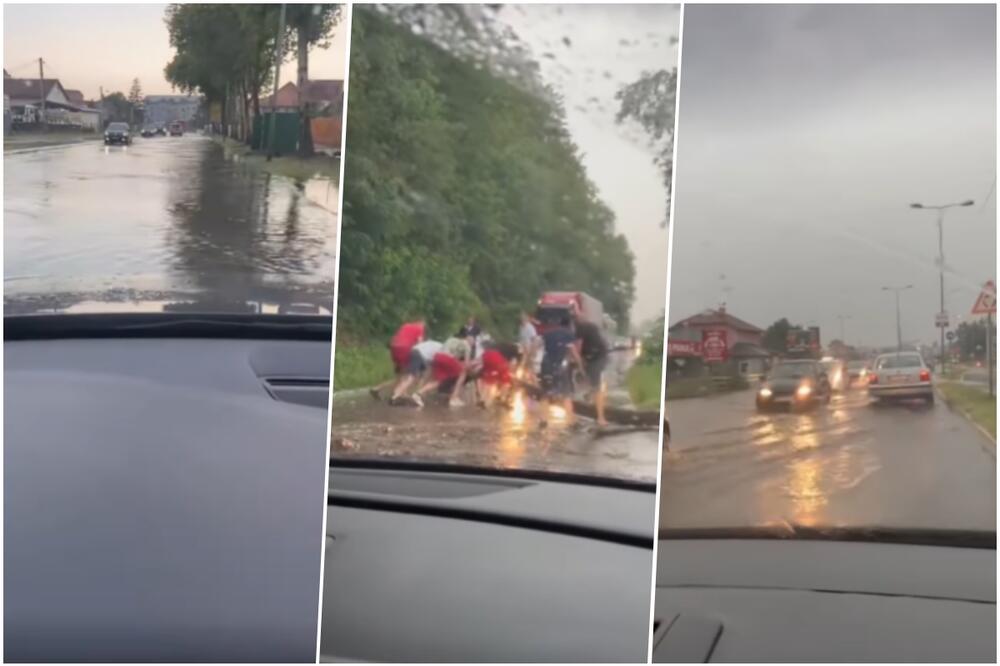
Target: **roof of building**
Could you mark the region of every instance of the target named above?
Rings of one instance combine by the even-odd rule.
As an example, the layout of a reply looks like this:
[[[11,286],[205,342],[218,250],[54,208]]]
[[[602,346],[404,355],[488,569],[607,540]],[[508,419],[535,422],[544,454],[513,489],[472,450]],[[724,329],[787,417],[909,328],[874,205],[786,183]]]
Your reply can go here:
[[[343,98],[343,80],[308,80],[304,88],[305,98],[308,103],[317,104],[334,104],[341,103]],[[288,82],[279,88],[277,95],[277,108],[294,108],[298,106],[298,86],[293,82]],[[261,108],[271,108],[274,96],[273,94],[261,99]]]
[[[723,306],[717,309],[709,309],[680,321],[671,326],[669,330],[673,330],[684,327],[722,326],[751,333],[763,333],[764,331],[756,326],[747,322],[728,313]]]
[[[731,356],[741,358],[757,357],[762,358],[769,358],[771,353],[759,346],[748,342],[737,342],[732,347],[730,352]]]
[[[42,95],[40,88],[39,79],[4,78],[4,93],[9,95],[15,99],[39,99]],[[44,94],[47,98],[53,88],[57,86],[65,96],[66,92],[62,86],[58,79],[43,79],[41,84],[44,85]]]
[[[64,89],[65,94],[70,103],[79,106],[85,106],[85,100],[84,96],[82,92],[78,90]]]

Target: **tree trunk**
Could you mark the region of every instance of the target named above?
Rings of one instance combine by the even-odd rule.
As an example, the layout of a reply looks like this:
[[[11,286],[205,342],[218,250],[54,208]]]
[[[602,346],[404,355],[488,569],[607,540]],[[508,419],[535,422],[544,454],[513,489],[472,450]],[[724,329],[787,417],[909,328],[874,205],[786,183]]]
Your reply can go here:
[[[308,84],[308,49],[309,45],[308,38],[308,18],[306,21],[298,27],[297,54],[298,61],[297,78],[299,117],[299,131],[298,152],[300,157],[309,157],[313,155],[314,151],[312,139],[310,121],[307,106],[305,89]]]

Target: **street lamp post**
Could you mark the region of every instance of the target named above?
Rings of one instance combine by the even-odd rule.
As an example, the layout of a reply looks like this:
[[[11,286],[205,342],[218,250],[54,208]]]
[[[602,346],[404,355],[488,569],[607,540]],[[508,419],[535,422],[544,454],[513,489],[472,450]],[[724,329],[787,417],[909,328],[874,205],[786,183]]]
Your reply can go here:
[[[911,284],[897,287],[891,286],[883,286],[882,291],[893,291],[895,295],[896,317],[897,339],[897,351],[901,351],[902,345],[901,319],[900,310],[900,292],[905,290],[912,289],[914,285]]]
[[[944,277],[945,263],[943,251],[943,233],[944,211],[951,207],[970,206],[974,204],[974,200],[967,200],[962,202],[958,202],[941,205],[924,205],[920,203],[912,203],[909,207],[916,209],[937,211],[937,218],[939,253],[938,257],[939,267],[940,299],[940,313],[943,317],[945,311],[945,300]],[[947,321],[937,322],[940,329],[940,355],[941,373],[945,370],[946,359],[945,332],[947,325]]]

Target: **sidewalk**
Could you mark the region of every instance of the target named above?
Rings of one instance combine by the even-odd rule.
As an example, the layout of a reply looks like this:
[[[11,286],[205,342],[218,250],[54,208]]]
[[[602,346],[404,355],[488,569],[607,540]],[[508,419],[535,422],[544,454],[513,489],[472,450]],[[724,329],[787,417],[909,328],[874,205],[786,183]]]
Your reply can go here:
[[[20,151],[74,144],[89,141],[97,141],[102,136],[97,132],[80,134],[72,133],[53,132],[51,133],[32,133],[5,135],[3,143],[4,152]]]

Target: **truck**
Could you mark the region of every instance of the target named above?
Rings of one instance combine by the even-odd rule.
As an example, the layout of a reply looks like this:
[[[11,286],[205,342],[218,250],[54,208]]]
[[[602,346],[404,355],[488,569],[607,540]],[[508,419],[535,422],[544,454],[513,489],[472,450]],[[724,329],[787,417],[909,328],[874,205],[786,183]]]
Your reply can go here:
[[[538,301],[535,317],[538,323],[537,327],[540,334],[544,333],[557,325],[560,319],[568,315],[571,317],[575,315],[580,321],[586,321],[596,324],[607,338],[606,322],[602,303],[595,298],[583,292],[573,291],[553,291],[543,293]]]

